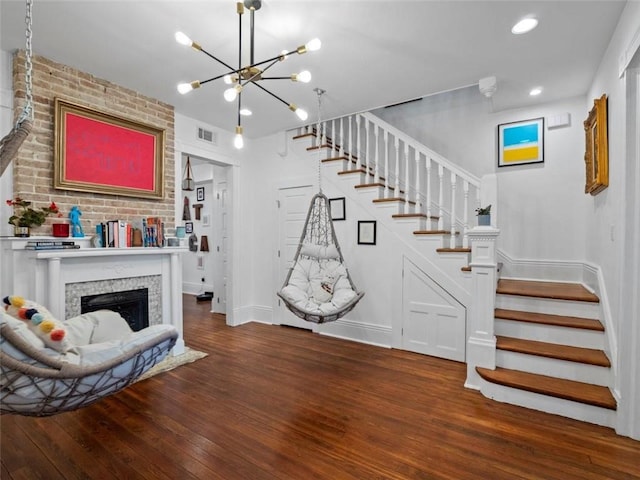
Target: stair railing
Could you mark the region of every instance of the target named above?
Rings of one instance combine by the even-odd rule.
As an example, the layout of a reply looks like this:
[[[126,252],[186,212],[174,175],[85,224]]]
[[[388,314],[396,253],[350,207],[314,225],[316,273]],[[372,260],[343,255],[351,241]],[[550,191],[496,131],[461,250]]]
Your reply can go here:
[[[365,112],[322,122],[315,145],[329,145],[327,157],[339,157],[349,164],[346,170],[360,170],[364,175],[364,184],[382,186],[383,199],[396,199],[400,203],[402,212],[426,216],[426,230],[447,231],[450,235],[450,248],[458,247],[457,236],[462,233],[461,247],[469,248],[468,232],[472,227],[469,220],[474,216],[475,209],[481,207],[481,179],[467,172],[432,150],[371,113]],[[492,223],[495,227],[496,218],[494,209]]]

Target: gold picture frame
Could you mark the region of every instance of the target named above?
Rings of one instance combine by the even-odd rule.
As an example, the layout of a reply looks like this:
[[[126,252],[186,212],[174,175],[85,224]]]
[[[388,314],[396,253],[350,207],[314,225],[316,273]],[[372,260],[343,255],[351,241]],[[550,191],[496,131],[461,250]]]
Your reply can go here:
[[[603,94],[600,98],[594,100],[594,105],[587,118],[584,122],[585,138],[585,164],[586,174],[585,193],[596,195],[608,186],[609,177],[608,154],[607,108],[607,95]]]
[[[58,189],[153,199],[164,199],[164,164],[165,130],[139,122],[97,111],[91,108],[55,98],[54,174],[54,188]]]

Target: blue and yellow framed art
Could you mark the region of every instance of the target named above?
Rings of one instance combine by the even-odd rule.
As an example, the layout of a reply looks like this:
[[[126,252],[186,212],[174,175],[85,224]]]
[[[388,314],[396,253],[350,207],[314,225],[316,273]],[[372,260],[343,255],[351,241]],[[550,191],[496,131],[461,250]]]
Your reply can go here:
[[[514,166],[527,164],[544,163],[544,118],[534,119],[503,124],[498,125],[498,167]]]

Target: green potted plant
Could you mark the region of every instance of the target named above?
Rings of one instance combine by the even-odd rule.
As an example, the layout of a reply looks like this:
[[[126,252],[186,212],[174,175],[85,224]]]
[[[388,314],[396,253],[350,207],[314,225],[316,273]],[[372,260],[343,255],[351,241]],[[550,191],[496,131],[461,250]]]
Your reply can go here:
[[[478,226],[491,226],[491,217],[490,213],[491,209],[491,205],[486,206],[475,209],[478,219]]]
[[[32,207],[32,202],[23,199],[19,197],[15,197],[15,199],[7,200],[6,204],[14,208],[14,214],[9,218],[8,223],[14,225],[14,235],[18,237],[28,237],[30,234],[30,228],[41,226],[49,215],[55,214],[59,217],[63,216],[56,205],[53,201],[48,207],[41,207],[37,209]]]

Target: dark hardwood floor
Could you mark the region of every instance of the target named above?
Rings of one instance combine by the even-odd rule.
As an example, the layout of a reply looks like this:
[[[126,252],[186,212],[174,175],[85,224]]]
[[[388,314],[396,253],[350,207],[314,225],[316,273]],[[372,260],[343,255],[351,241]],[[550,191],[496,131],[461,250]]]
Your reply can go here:
[[[225,326],[224,317],[208,313],[208,305],[185,295],[184,337],[188,346],[209,353],[206,358],[140,382],[85,409],[48,418],[1,416],[1,479],[11,479],[239,479],[359,479],[640,479],[640,442],[617,436],[613,430],[492,401],[463,387],[466,365],[402,351],[386,349],[327,337],[292,328],[254,324],[232,328]]]

